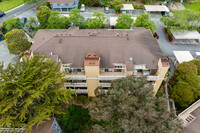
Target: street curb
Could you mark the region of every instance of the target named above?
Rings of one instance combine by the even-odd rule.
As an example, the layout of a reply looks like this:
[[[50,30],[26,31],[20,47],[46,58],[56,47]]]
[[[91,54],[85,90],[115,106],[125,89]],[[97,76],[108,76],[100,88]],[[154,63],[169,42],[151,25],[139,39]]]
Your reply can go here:
[[[25,5],[26,4],[22,4],[22,5],[16,7],[12,9],[5,12],[5,13],[9,13],[9,12],[21,7]]]

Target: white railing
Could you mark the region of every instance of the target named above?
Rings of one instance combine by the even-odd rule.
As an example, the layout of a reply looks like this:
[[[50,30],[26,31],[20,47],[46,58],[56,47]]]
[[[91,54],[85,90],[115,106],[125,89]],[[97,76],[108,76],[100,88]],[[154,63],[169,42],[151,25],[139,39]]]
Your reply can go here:
[[[88,90],[86,89],[72,89],[70,90],[76,91],[77,94],[88,94]]]
[[[159,76],[147,76],[147,80],[150,81],[154,81],[158,80]]]
[[[113,80],[118,79],[126,76],[99,76],[99,80]]]
[[[66,79],[73,80],[86,80],[86,75],[66,75],[64,78]]]
[[[87,87],[87,83],[64,83],[65,87]]]
[[[25,128],[13,128],[15,129],[11,128],[1,128],[0,131],[2,133],[10,133],[14,132],[17,133],[23,133],[24,129]]]
[[[99,83],[99,86],[106,87],[110,87],[111,85],[111,83]]]

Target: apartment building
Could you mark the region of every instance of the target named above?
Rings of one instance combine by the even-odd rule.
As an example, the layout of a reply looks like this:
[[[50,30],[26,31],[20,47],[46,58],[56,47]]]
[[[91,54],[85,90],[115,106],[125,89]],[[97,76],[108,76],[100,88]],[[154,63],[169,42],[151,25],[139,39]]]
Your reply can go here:
[[[50,58],[55,59],[56,61],[61,63],[61,71],[67,74],[65,77],[69,80],[65,84],[66,89],[70,88],[73,89],[78,89],[76,94],[88,94],[88,96],[95,96],[94,90],[99,86],[103,87],[106,92],[110,86],[112,81],[113,80],[131,75],[140,76],[146,77],[148,81],[152,83],[154,93],[156,94],[168,70],[169,66],[167,57],[163,57],[161,50],[156,40],[154,39],[150,30],[143,28],[135,28],[128,30],[121,30],[99,29],[79,29],[76,27],[72,27],[64,30],[52,30],[46,29],[38,31],[33,40],[34,40],[30,50],[34,53],[45,55]]]

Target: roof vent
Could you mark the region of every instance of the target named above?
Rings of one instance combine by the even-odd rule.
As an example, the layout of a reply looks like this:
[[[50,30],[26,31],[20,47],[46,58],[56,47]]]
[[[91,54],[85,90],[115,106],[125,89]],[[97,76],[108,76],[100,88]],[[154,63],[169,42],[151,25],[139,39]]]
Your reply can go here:
[[[45,39],[44,37],[43,40]]]
[[[60,35],[63,36],[63,34]]]
[[[71,34],[68,35],[71,36]]]
[[[133,61],[133,58],[131,57],[129,57],[129,61]]]
[[[129,40],[129,37],[127,37],[127,40]]]
[[[54,54],[51,52],[48,54],[51,56]]]
[[[59,41],[59,43],[62,43],[62,37]]]

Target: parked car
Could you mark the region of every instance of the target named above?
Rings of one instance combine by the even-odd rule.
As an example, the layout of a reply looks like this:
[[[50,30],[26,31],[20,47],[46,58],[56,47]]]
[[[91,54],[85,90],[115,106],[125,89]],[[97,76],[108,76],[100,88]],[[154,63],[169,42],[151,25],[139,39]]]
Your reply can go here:
[[[2,17],[6,15],[5,13],[0,11],[0,17]]]
[[[104,10],[104,11],[106,14],[110,13],[109,7],[105,7]]]
[[[27,18],[25,17],[24,17],[20,20],[21,22],[21,23],[25,24],[27,22]]]
[[[81,12],[85,12],[85,4],[81,4],[80,12],[81,10]]]

